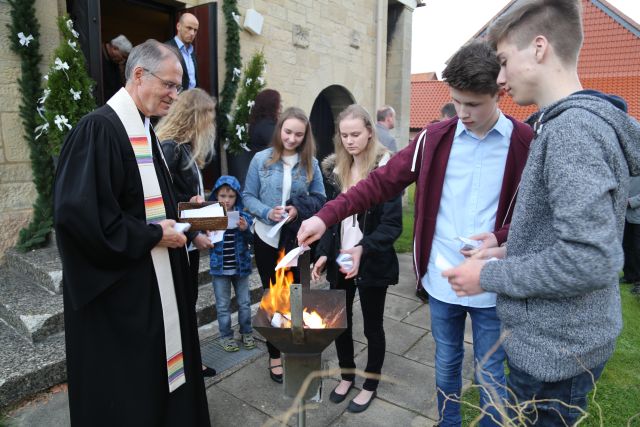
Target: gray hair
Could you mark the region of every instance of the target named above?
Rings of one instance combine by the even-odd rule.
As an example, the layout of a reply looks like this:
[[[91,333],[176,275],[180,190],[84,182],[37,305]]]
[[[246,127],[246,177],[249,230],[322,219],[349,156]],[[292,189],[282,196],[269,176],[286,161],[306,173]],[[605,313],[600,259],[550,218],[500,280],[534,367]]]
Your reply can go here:
[[[133,46],[131,42],[127,39],[127,37],[121,34],[111,40],[110,43],[119,50],[123,53],[128,55],[131,51]]]
[[[125,76],[127,83],[133,78],[133,72],[136,67],[141,67],[155,73],[158,69],[161,62],[162,62],[172,55],[179,62],[179,54],[176,49],[152,39],[148,39],[143,43],[134,47],[129,56],[125,68]]]
[[[395,110],[390,106],[386,105],[377,110],[376,114],[376,118],[378,122],[384,121],[388,116],[396,115],[395,114]]]

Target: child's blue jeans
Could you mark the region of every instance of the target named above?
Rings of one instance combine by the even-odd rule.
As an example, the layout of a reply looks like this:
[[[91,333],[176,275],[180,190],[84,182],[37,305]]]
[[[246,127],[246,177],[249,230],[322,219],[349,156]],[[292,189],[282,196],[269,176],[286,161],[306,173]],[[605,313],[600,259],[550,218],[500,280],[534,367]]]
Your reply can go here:
[[[251,308],[249,288],[249,276],[242,277],[235,275],[227,276],[221,275],[217,275],[212,278],[213,287],[216,300],[216,308],[220,334],[221,338],[228,338],[233,337],[233,332],[231,328],[231,312],[230,308],[231,298],[231,286],[233,285],[238,306],[238,319],[241,334],[248,334],[252,333],[251,318]]]

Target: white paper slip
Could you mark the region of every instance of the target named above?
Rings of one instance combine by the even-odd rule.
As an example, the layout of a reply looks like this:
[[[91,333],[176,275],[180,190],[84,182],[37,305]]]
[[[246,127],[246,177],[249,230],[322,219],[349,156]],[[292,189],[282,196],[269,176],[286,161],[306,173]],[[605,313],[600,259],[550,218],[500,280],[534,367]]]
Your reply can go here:
[[[217,231],[212,231],[208,233],[208,236],[212,244],[218,243],[224,239],[224,234],[225,230],[215,230]]]
[[[440,271],[444,271],[450,269],[454,267],[454,265],[449,262],[446,258],[439,253],[437,253],[436,256],[435,261],[435,265]]]
[[[472,250],[473,249],[477,249],[478,248],[482,245],[482,241],[478,240],[474,240],[463,237],[457,237],[457,239],[461,242],[462,242],[465,247],[470,246]],[[464,246],[463,249],[465,249]]]
[[[228,222],[227,229],[234,229],[238,227],[238,226],[240,215],[239,211],[228,211],[227,214]]]
[[[173,227],[175,230],[181,233],[184,233],[190,229],[191,225],[190,223],[186,223],[176,222]]]
[[[201,208],[182,210],[181,213],[181,218],[200,218],[221,217],[225,216],[223,207],[218,203],[210,205]]]
[[[336,258],[336,262],[345,270],[349,271],[352,269],[353,265],[353,258],[351,254],[346,253],[342,253]]]
[[[285,224],[287,217],[288,219],[288,214],[286,213],[284,214],[283,215],[283,219],[272,227],[266,235],[270,238],[274,238],[283,226]]]
[[[299,246],[288,253],[284,256],[282,260],[278,263],[274,270],[278,270],[287,267],[293,267],[297,266],[298,259],[301,254],[311,248],[307,246]]]

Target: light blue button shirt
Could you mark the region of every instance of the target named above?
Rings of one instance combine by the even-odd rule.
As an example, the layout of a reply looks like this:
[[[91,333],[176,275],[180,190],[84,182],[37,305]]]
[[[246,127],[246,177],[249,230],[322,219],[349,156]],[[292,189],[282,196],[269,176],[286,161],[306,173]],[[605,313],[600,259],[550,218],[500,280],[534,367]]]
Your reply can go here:
[[[452,289],[446,278],[441,277],[442,270],[436,266],[435,258],[439,256],[455,267],[465,259],[459,252],[463,244],[456,237],[468,237],[477,233],[494,231],[496,215],[513,125],[501,112],[496,124],[483,138],[479,138],[464,127],[462,122],[458,121],[446,171],[427,272],[421,279],[422,285],[432,297],[447,303],[478,308],[495,307],[496,294],[487,292],[469,297],[458,297]]]
[[[187,48],[185,44],[180,40],[178,36],[175,36],[174,39],[183,58],[187,68],[187,72],[189,76],[189,88],[182,88],[185,90],[194,88],[196,85],[195,72],[195,68],[193,60],[191,56],[193,52],[193,45],[191,45]]]

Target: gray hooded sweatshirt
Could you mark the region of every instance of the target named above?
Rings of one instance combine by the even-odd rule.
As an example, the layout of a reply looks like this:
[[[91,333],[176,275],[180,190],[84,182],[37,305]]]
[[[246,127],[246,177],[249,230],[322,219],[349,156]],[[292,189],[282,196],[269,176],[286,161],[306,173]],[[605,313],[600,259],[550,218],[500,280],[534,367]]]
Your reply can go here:
[[[574,94],[543,109],[529,119],[536,132],[522,177],[508,237],[505,260],[486,263],[481,273],[481,285],[484,289],[498,294],[496,307],[506,337],[503,346],[512,365],[542,381],[554,382],[575,376],[607,361],[614,349],[622,324],[618,277],[623,264],[622,239],[630,176],[640,175],[640,124],[601,96]]]

